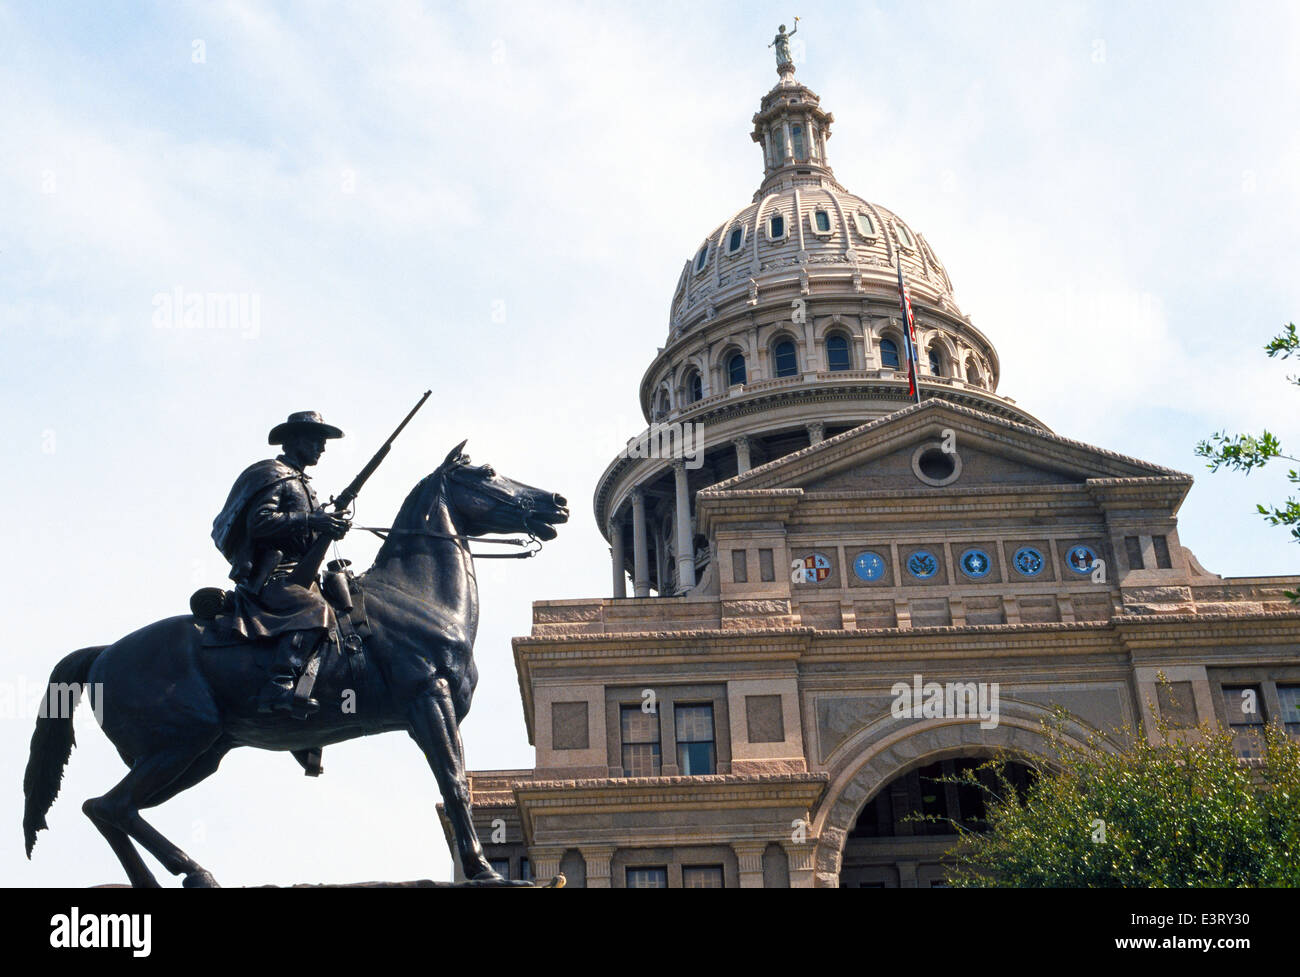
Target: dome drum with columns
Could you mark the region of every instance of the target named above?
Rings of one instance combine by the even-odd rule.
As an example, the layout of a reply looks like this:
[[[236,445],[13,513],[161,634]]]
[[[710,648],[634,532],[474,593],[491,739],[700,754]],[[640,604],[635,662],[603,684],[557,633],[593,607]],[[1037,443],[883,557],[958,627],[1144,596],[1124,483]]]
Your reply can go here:
[[[848,192],[835,179],[825,153],[833,117],[788,66],[755,115],[752,138],[764,155],[764,178],[751,203],[712,230],[685,263],[670,305],[668,340],[645,373],[640,388],[641,408],[651,429],[688,423],[703,434],[702,463],[652,457],[616,458],[599,480],[594,498],[596,518],[611,545],[615,596],[626,596],[628,574],[636,596],[710,593],[708,545],[695,529],[692,498],[698,490],[908,405],[908,385],[897,288],[897,265],[901,263],[915,314],[923,397],[933,395],[1045,430],[1043,424],[997,392],[1000,368],[996,349],[957,307],[948,274],[925,238],[887,209]]]

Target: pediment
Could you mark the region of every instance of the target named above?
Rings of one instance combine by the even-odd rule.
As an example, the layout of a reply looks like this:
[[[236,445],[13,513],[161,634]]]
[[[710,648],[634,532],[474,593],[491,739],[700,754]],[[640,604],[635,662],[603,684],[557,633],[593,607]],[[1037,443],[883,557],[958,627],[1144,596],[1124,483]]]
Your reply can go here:
[[[973,488],[1083,484],[1089,480],[1174,479],[1192,481],[1187,475],[935,398],[899,411],[815,445],[773,461],[707,489],[708,493],[738,490],[799,488],[807,492],[906,491],[932,487]]]

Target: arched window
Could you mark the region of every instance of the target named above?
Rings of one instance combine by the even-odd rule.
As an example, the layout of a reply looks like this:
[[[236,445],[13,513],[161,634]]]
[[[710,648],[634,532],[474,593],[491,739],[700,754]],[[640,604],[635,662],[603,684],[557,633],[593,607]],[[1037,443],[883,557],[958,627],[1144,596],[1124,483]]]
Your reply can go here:
[[[882,367],[898,370],[900,364],[898,348],[895,342],[890,339],[884,338],[880,340],[880,354]]]
[[[966,379],[968,383],[982,386],[982,379],[978,369],[974,361],[968,359],[966,365]]]
[[[773,240],[781,239],[785,237],[785,225],[783,215],[778,213],[771,216],[768,222],[768,228],[769,238]]]
[[[709,247],[707,243],[702,248],[698,254],[695,263],[695,270],[697,273],[703,270],[707,260]]]
[[[852,368],[849,344],[847,338],[840,334],[832,334],[826,340],[827,363],[829,371],[845,371]]]
[[[796,375],[798,371],[797,355],[794,343],[790,340],[786,339],[777,343],[773,349],[775,364],[775,376],[780,377],[788,377]]]
[[[733,253],[739,250],[743,241],[744,233],[743,228],[738,227],[733,229],[729,237],[728,249],[729,253]]]
[[[669,411],[669,399],[666,391],[660,391],[656,399],[653,414],[653,419],[658,420],[668,415]]]
[[[702,378],[698,371],[692,370],[687,379],[685,385],[687,403],[695,403],[703,398],[702,387]]]
[[[727,365],[728,383],[732,386],[741,385],[746,383],[746,368],[744,355],[740,353],[735,353],[729,359]]]
[[[944,376],[943,361],[942,353],[935,347],[931,347],[928,351],[928,361],[931,374],[935,376]]]
[[[793,146],[793,154],[796,161],[806,161],[807,157],[805,147],[804,133],[801,125],[795,124],[790,126],[791,139]]]

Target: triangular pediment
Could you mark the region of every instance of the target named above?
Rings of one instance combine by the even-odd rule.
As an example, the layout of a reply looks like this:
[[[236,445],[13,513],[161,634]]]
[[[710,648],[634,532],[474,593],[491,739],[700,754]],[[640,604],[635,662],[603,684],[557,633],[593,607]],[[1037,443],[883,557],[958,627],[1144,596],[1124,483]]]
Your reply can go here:
[[[1172,479],[1192,482],[1188,475],[939,399],[932,398],[763,465],[707,489],[706,493],[763,489],[801,489],[806,492],[905,491],[934,487],[956,489],[1081,484],[1091,480]],[[953,461],[945,462],[941,454],[948,454]]]

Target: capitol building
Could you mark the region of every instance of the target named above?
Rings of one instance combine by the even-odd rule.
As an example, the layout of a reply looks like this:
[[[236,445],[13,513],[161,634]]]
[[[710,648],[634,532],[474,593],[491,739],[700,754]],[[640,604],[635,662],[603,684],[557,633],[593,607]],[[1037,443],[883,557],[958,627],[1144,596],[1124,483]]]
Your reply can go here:
[[[668,302],[667,334],[637,390],[647,425],[594,485],[593,514],[610,547],[611,593],[586,599],[535,601],[531,633],[512,642],[534,768],[470,773],[475,822],[493,865],[515,879],[565,874],[569,885],[592,887],[925,887],[945,884],[944,855],[957,837],[917,812],[973,824],[983,813],[979,792],[934,780],[998,755],[1015,757],[1010,774],[1025,779],[1051,756],[1039,723],[1058,706],[1069,712],[1072,743],[1161,716],[1177,729],[1209,720],[1233,726],[1243,756],[1254,750],[1254,726],[1278,720],[1300,734],[1300,615],[1284,594],[1300,577],[1222,577],[1202,567],[1184,541],[1177,518],[1191,476],[1056,434],[1004,392],[997,348],[957,305],[948,271],[919,228],[838,183],[828,155],[834,117],[786,62],[752,118],[763,177],[748,202],[700,229]],[[897,686],[969,690],[969,709],[917,709],[899,716]],[[919,398],[911,396],[898,284],[900,266],[915,310]],[[1244,717],[1235,705],[1252,689],[1261,709]]]

